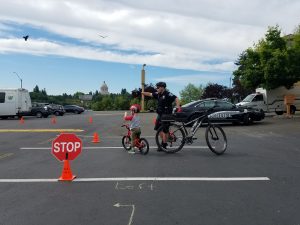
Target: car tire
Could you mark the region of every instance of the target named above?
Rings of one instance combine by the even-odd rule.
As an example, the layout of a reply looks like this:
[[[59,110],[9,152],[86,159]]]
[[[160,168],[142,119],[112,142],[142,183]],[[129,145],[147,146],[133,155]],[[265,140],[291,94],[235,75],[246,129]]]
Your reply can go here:
[[[60,116],[60,113],[57,111],[55,111],[54,115],[55,113],[55,116]]]
[[[253,121],[249,114],[248,113],[244,115],[243,122],[244,125],[249,125],[253,123]]]
[[[36,115],[37,118],[42,118],[43,116],[42,112],[37,112]]]

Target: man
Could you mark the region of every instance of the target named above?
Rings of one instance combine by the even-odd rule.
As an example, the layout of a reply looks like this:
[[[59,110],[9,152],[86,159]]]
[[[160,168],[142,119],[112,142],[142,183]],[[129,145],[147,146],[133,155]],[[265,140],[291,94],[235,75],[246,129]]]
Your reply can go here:
[[[165,148],[167,147],[167,138],[168,130],[169,128],[168,123],[162,123],[161,119],[163,115],[167,115],[172,114],[173,106],[172,108],[172,104],[175,100],[177,111],[177,112],[181,111],[179,99],[174,95],[166,90],[166,83],[164,82],[158,82],[156,85],[157,92],[152,93],[150,92],[142,92],[142,94],[146,96],[153,97],[158,100],[158,104],[156,112],[157,112],[157,116],[155,125],[154,130],[158,130],[159,126],[164,126],[163,133],[162,131],[160,135],[162,140],[162,147]],[[158,148],[157,151],[162,151],[162,149]]]

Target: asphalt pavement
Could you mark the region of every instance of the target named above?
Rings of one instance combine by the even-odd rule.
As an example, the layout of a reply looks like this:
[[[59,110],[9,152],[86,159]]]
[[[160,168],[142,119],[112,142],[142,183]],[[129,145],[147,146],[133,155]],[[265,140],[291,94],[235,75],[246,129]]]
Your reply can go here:
[[[228,148],[224,155],[217,156],[208,149],[204,137],[205,128],[199,129],[196,142],[175,154],[167,154],[163,152],[157,152],[154,139],[153,121],[155,113],[141,113],[143,126],[141,135],[149,141],[150,150],[148,155],[129,154],[122,148],[121,139],[126,132],[121,126],[124,122],[122,118],[124,112],[96,112],[88,111],[79,115],[68,114],[57,118],[54,124],[52,118],[42,118],[26,117],[22,125],[18,119],[0,120],[0,225],[38,225],[42,224],[107,225],[211,225],[221,224],[236,225],[244,224],[267,225],[293,225],[300,224],[299,212],[300,208],[300,177],[299,173],[300,149],[300,117],[296,115],[292,118],[268,116],[262,121],[249,126],[237,125],[222,125],[228,140]],[[83,146],[81,154],[74,160],[70,162],[72,173],[77,176],[73,181],[57,181],[62,174],[63,164],[52,155],[52,142],[62,132],[74,133],[81,139]],[[99,137],[99,143],[93,143],[95,132]]]

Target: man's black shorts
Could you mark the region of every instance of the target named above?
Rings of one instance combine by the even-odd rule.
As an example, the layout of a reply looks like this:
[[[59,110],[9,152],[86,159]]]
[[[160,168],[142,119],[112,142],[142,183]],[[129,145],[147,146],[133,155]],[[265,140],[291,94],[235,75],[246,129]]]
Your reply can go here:
[[[162,119],[161,118],[165,115],[158,114],[157,116],[155,125],[154,130],[157,130],[161,127],[159,126],[163,126],[163,131],[164,133],[168,133],[169,131],[170,122],[162,122]]]

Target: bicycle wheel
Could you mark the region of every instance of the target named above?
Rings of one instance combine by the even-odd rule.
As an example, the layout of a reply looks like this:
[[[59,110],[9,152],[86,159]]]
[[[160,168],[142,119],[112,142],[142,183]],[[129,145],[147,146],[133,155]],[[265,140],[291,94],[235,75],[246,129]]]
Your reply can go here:
[[[149,151],[149,145],[148,141],[144,138],[140,138],[140,145],[139,150],[141,154],[146,155]]]
[[[219,155],[223,154],[226,150],[227,146],[227,139],[225,133],[221,127],[220,125],[209,124],[206,130],[205,136],[207,144],[211,151],[216,154]]]
[[[162,146],[162,140],[161,133],[163,132],[163,128],[162,126],[157,130],[156,137],[156,143],[159,149],[160,147],[164,152],[169,153],[174,153],[180,151],[183,147],[185,143],[185,133],[181,127],[175,124],[171,124],[169,127],[169,131],[167,137],[167,145],[166,147]]]
[[[131,137],[127,136],[123,136],[122,140],[122,144],[125,150],[127,150],[127,151],[131,149]]]

